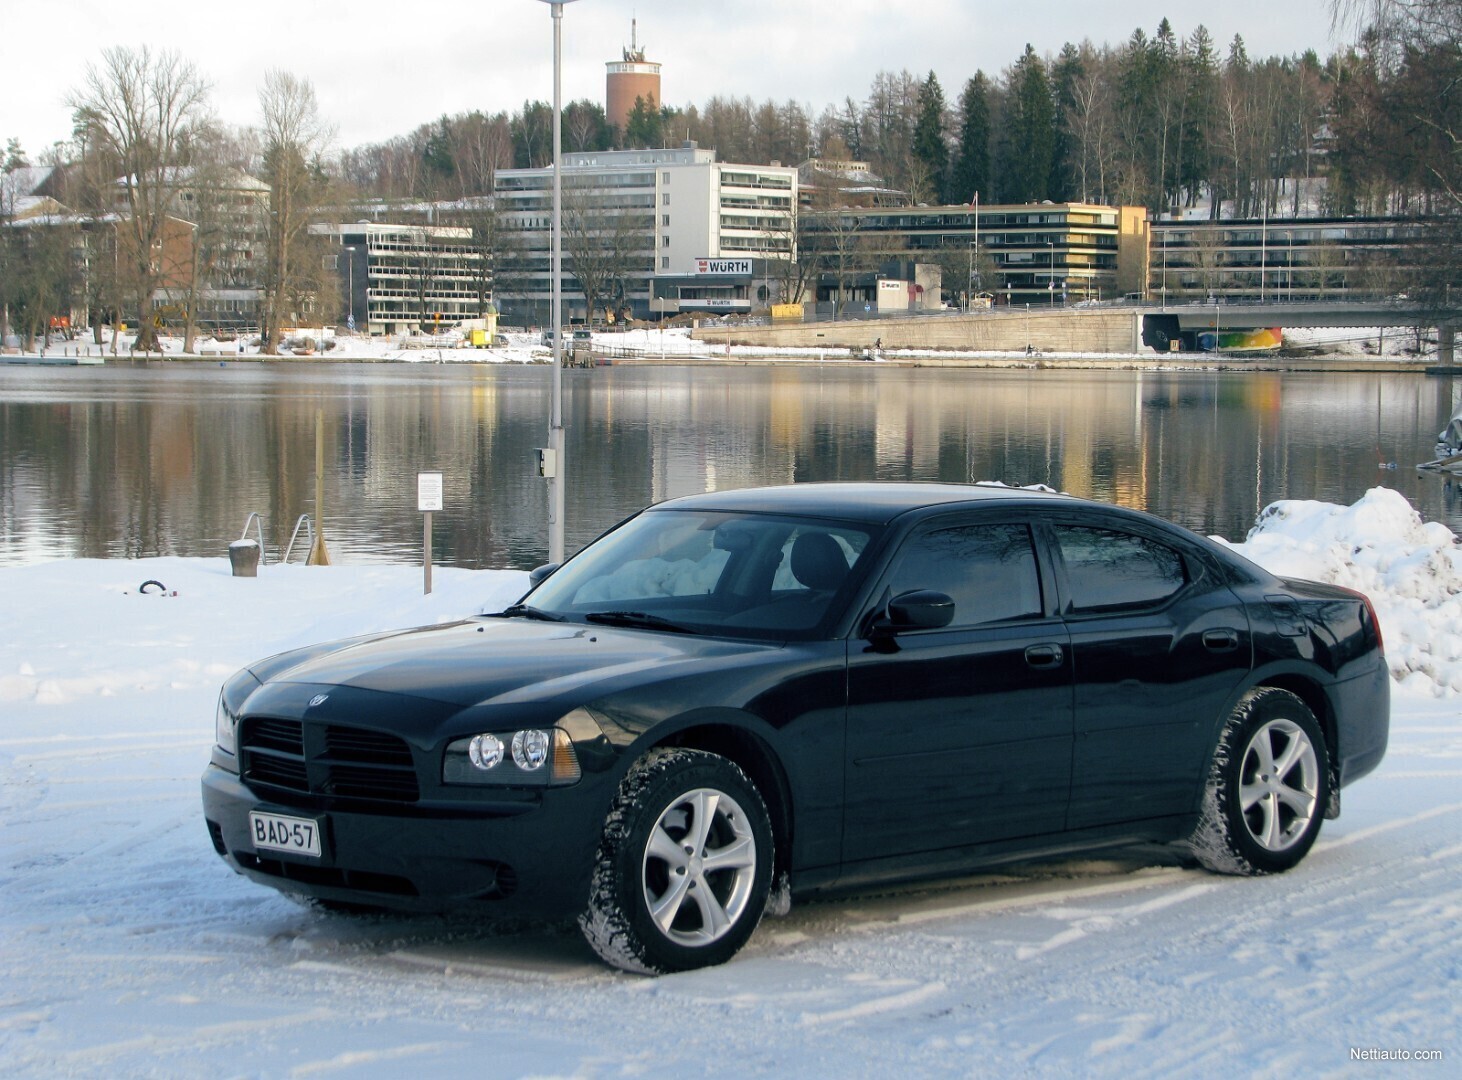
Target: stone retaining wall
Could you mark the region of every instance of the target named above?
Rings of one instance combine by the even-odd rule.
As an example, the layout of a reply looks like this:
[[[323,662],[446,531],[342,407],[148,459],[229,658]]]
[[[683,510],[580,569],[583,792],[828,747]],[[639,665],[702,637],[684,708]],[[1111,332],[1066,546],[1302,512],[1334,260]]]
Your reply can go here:
[[[1060,309],[1049,311],[1034,308],[1021,309],[890,319],[759,326],[703,326],[693,331],[692,337],[707,342],[775,348],[871,348],[879,340],[885,349],[911,348],[1024,353],[1028,346],[1041,353],[1135,353],[1152,351],[1141,345],[1141,312]]]

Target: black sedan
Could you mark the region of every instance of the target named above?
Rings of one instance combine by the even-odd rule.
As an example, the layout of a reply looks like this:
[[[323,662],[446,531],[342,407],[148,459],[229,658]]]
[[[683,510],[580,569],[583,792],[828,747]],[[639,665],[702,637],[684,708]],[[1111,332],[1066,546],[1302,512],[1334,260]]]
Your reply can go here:
[[[1215,543],[1147,515],[1046,492],[977,485],[827,484],[705,494],[656,505],[617,526],[560,567],[537,573],[531,592],[506,611],[462,622],[326,644],[266,659],[229,678],[219,699],[216,749],[202,782],[206,821],[217,853],[250,879],[330,905],[574,917],[601,957],[628,970],[668,973],[726,961],[748,940],[765,910],[801,894],[966,871],[1018,859],[1149,842],[1180,844],[1209,869],[1245,875],[1285,871],[1301,860],[1340,804],[1339,788],[1376,767],[1388,741],[1389,682],[1376,615],[1364,596],[1331,585],[1277,578]]]

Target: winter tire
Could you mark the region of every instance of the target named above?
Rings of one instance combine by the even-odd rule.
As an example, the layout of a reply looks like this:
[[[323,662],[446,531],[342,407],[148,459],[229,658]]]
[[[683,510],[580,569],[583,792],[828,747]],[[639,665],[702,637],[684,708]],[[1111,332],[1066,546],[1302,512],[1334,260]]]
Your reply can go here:
[[[729,760],[704,751],[662,747],[635,763],[622,783],[606,822],[592,877],[589,904],[578,922],[588,942],[605,961],[621,969],[649,974],[677,972],[724,963],[743,946],[757,926],[767,902],[773,862],[772,830],[764,801],[745,773]]]
[[[1294,693],[1263,686],[1247,693],[1226,723],[1215,751],[1198,826],[1188,845],[1205,868],[1222,873],[1254,875],[1286,871],[1302,860],[1318,836],[1329,794],[1328,748],[1311,710]]]

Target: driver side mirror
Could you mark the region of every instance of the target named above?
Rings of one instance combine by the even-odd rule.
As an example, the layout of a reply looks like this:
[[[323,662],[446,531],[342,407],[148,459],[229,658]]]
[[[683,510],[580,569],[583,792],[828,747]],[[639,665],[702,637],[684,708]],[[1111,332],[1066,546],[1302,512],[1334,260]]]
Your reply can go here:
[[[536,588],[539,584],[557,570],[561,564],[555,563],[540,565],[529,572],[529,580],[531,588]]]
[[[948,626],[953,620],[955,606],[952,598],[946,594],[930,590],[918,590],[900,594],[889,601],[884,614],[875,619],[872,629],[875,634],[895,634],[911,630],[938,629]]]

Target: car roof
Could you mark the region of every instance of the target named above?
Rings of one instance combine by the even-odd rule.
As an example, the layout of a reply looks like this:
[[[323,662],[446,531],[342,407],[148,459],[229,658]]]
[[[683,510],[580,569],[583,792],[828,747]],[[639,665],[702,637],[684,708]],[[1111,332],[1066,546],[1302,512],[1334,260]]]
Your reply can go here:
[[[1028,489],[989,484],[959,484],[888,482],[829,482],[728,490],[687,496],[659,504],[651,509],[700,510],[781,514],[822,517],[872,524],[884,524],[910,511],[933,507],[976,504],[1028,505],[1056,501],[1075,503],[1083,501],[1045,489]]]

